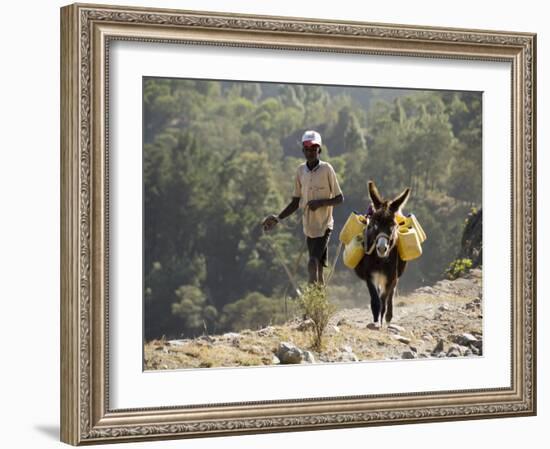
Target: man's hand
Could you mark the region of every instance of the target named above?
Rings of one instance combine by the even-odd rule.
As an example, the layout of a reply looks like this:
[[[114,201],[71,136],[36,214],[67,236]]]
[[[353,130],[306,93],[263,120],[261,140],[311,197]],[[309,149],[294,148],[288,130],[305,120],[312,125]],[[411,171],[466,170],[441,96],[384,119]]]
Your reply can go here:
[[[264,219],[262,223],[263,228],[265,232],[271,231],[276,225],[279,221],[279,219],[274,215],[270,215]]]
[[[324,200],[310,200],[307,204],[308,207],[313,211],[314,211],[319,208],[324,206]]]

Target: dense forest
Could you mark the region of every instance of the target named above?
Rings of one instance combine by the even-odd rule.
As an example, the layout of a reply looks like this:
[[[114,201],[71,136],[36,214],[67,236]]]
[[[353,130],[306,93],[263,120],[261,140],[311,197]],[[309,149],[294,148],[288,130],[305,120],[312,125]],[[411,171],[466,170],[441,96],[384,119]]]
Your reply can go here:
[[[399,289],[410,289],[439,280],[458,253],[463,227],[470,210],[482,207],[481,92],[431,91],[177,79],[145,78],[143,82],[144,260],[144,311],[145,339],[196,335],[263,326],[285,319],[285,299],[289,282],[279,258],[293,268],[303,247],[300,212],[266,235],[259,224],[267,214],[280,212],[290,199],[296,168],[303,160],[300,139],[304,129],[315,129],[323,135],[322,159],[331,163],[335,169],[346,201],[334,209],[335,227],[329,248],[329,260],[335,255],[339,231],[351,211],[365,211],[368,205],[367,180],[374,180],[383,196],[392,197],[409,185],[413,192],[404,212],[414,212],[428,234],[423,256],[409,264]],[[331,281],[330,298],[338,304],[367,307],[368,289],[339,261]],[[306,279],[304,262],[296,273],[301,282]]]

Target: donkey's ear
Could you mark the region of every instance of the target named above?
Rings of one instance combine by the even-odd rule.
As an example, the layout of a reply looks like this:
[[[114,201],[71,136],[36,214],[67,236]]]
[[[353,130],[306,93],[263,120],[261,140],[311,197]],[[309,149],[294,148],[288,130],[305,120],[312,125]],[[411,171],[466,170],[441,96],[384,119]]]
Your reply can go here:
[[[389,206],[390,210],[394,213],[398,211],[404,206],[408,199],[410,195],[410,188],[406,188],[400,195],[393,200],[391,202]]]
[[[379,193],[377,188],[372,180],[368,180],[368,189],[369,195],[375,209],[378,209],[382,205],[383,201]]]

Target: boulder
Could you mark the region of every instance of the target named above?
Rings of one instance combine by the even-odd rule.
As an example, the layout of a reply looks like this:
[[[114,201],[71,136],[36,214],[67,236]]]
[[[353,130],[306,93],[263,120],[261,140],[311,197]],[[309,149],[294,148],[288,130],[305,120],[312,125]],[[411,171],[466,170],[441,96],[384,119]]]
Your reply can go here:
[[[438,354],[443,353],[445,343],[443,339],[440,339],[438,343],[432,351],[432,355],[435,356],[440,355]]]
[[[310,351],[305,351],[303,354],[303,361],[306,363],[315,363],[315,359],[313,353]]]
[[[300,364],[305,359],[305,355],[303,351],[293,344],[288,342],[281,342],[279,345],[276,356],[277,356],[282,364]]]

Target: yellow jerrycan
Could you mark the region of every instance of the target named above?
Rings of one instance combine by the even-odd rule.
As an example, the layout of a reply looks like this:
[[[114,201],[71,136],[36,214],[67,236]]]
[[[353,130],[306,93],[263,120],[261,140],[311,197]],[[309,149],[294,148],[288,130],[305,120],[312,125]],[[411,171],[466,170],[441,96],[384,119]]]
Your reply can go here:
[[[348,245],[354,237],[363,233],[366,227],[367,223],[366,217],[355,212],[352,212],[348,218],[341,231],[339,235],[339,239],[344,245]]]
[[[349,243],[345,245],[344,253],[343,258],[344,263],[348,268],[353,269],[357,266],[364,256],[363,238],[362,234],[358,234],[351,238]]]
[[[407,217],[411,222],[413,227],[417,232],[419,236],[420,242],[423,243],[426,239],[427,237],[423,229],[417,219],[413,214],[411,214]]]
[[[421,227],[418,221],[414,215],[411,215],[406,217],[402,216],[398,216],[396,217],[398,225],[398,240],[397,242],[400,258],[405,261],[414,260],[422,255],[422,248],[421,243],[426,240],[426,235],[424,231]]]

